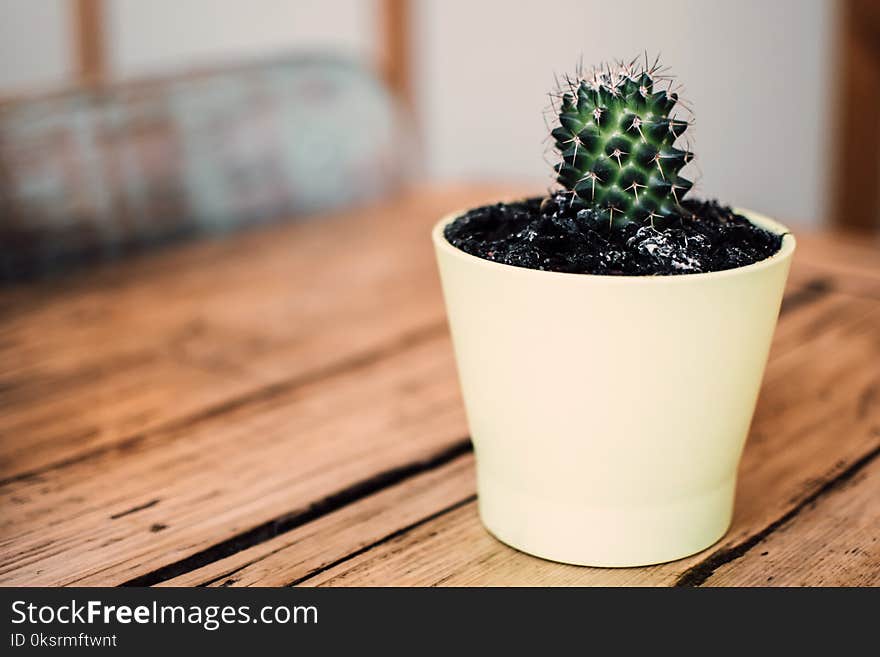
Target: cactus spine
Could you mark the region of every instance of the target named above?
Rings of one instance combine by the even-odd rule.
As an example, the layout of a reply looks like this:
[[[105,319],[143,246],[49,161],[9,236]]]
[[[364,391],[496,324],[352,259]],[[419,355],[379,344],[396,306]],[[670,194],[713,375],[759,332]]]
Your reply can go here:
[[[555,167],[558,182],[572,192],[572,202],[594,209],[614,228],[630,222],[660,226],[685,214],[679,203],[693,184],[678,173],[694,157],[689,150],[676,148],[675,143],[688,127],[690,122],[669,115],[681,101],[671,89],[671,78],[663,74],[656,62],[651,66],[634,60],[628,64],[605,65],[594,69],[587,75],[568,78],[555,96],[557,100],[558,124],[551,133],[562,159]],[[670,89],[655,90],[655,85],[669,81]]]

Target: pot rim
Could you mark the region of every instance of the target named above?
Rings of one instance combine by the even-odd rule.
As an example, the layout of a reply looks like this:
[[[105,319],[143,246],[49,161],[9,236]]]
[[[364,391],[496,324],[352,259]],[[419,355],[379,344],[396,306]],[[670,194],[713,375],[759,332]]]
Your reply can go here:
[[[795,237],[785,225],[758,212],[734,206],[734,212],[746,217],[749,221],[761,228],[782,236],[782,243],[778,252],[765,259],[748,265],[720,271],[688,274],[664,274],[631,276],[627,275],[591,274],[538,270],[490,261],[468,253],[451,244],[442,232],[446,226],[469,210],[459,210],[446,214],[432,228],[432,239],[437,249],[448,253],[473,265],[496,270],[500,272],[506,271],[512,275],[552,277],[573,280],[580,279],[607,282],[615,281],[619,284],[656,284],[660,282],[674,282],[678,284],[722,278],[752,273],[778,265],[791,258],[796,246]]]

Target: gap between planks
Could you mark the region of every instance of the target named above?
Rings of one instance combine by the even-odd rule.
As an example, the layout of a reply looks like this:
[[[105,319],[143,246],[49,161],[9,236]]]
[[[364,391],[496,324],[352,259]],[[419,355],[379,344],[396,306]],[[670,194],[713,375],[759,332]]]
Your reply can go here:
[[[769,539],[772,535],[794,520],[805,510],[815,505],[819,500],[835,491],[871,466],[880,455],[880,444],[838,474],[827,478],[817,489],[799,502],[795,506],[754,535],[732,547],[727,547],[714,552],[697,564],[687,569],[673,584],[677,587],[698,587],[704,584],[722,567],[746,556],[753,548]]]
[[[470,439],[466,438],[428,458],[387,470],[354,484],[313,503],[306,508],[271,520],[232,537],[186,558],[122,583],[121,586],[151,586],[261,544],[367,497],[377,492],[443,465],[471,451]]]

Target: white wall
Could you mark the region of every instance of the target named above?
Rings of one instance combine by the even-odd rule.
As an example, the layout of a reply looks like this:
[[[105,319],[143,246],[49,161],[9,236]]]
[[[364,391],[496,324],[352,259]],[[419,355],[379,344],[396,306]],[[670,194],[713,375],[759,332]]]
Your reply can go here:
[[[367,0],[108,0],[111,49],[111,74],[127,77],[203,63],[234,61],[238,58],[267,55],[278,51],[324,49],[371,56],[374,43],[373,1]]]
[[[18,91],[25,92],[47,86],[63,83],[72,72],[70,33],[71,17],[69,3],[57,0],[0,0],[0,96]]]
[[[695,113],[694,146],[703,177],[695,193],[767,212],[788,220],[815,223],[823,216],[827,195],[827,148],[831,37],[834,27],[833,3],[820,0],[549,0],[418,0],[418,42],[422,50],[418,70],[418,104],[426,133],[429,173],[442,178],[547,179],[549,168],[542,159],[546,132],[542,114],[555,73],[571,72],[582,53],[585,64],[633,56],[639,52],[659,53],[684,84]]]
[[[269,55],[277,52],[295,50],[330,50],[373,59],[377,29],[374,13],[375,0],[106,0],[106,31],[109,75],[121,78]],[[0,95],[10,95],[71,83],[75,74],[72,0],[0,0]]]
[[[823,215],[828,195],[831,45],[835,17],[832,0],[416,0],[415,63],[418,120],[425,133],[427,175],[442,179],[503,179],[549,181],[550,168],[544,161],[546,131],[542,115],[555,72],[571,71],[582,53],[585,63],[659,52],[681,79],[696,113],[695,149],[703,176],[695,193],[768,212],[788,220],[817,223]],[[110,74],[124,77],[299,48],[339,50],[374,59],[377,0],[107,0]],[[69,0],[0,0],[0,96],[62,82],[72,73]]]

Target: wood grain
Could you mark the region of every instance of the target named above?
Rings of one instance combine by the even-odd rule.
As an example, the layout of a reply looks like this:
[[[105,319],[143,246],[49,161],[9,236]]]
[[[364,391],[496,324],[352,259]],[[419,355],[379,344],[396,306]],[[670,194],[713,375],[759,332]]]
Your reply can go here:
[[[833,234],[797,234],[797,250],[789,281],[791,285],[797,286],[812,281],[822,280],[838,292],[871,297],[876,299],[880,298],[880,236],[874,238],[860,237],[845,233]]]
[[[880,459],[874,458],[867,465],[827,494],[806,507],[802,513],[780,527],[741,558],[719,568],[704,582],[708,586],[880,586],[880,503]]]
[[[203,244],[139,259],[66,282],[15,288],[0,294],[0,435],[11,437],[0,442],[0,481],[18,476],[181,426],[193,418],[215,414],[279,388],[289,388],[446,324],[431,249],[424,229],[446,211],[490,198],[500,190],[450,190],[441,194],[415,193],[380,207],[315,219],[312,223],[276,227],[232,240]]]
[[[762,397],[742,467],[736,524],[729,535],[731,547],[749,538],[802,501],[880,440],[880,418],[870,391],[880,384],[880,373],[866,370],[845,389],[831,396],[827,390],[832,381],[850,369],[859,370],[858,360],[864,355],[880,357],[880,344],[873,328],[880,319],[880,303],[830,293],[807,304],[789,306],[777,331]],[[475,494],[473,474],[464,477],[458,471],[437,487],[444,494],[426,501],[421,482],[403,482],[393,497],[375,496],[354,504],[326,522],[345,531],[329,531],[322,537],[329,556],[323,563],[364,550],[365,540],[379,543],[370,550],[304,582],[308,584],[482,584],[501,585],[594,584],[670,584],[705,557],[706,553],[664,568],[616,570],[582,569],[563,566],[525,556],[491,539],[479,523],[472,503],[388,539],[394,526],[373,525],[373,517],[393,516],[401,498],[422,508],[424,516],[440,513]],[[301,561],[301,536],[311,533],[305,528],[178,578],[168,584],[284,585],[304,578],[310,567],[318,572],[327,569],[316,560]],[[803,376],[816,356],[838,342],[850,345],[831,370],[819,370],[820,377]],[[828,446],[825,430],[847,437]],[[809,415],[800,410],[807,404],[815,406]],[[845,423],[841,426],[827,425],[839,418]],[[795,387],[788,386],[788,380],[803,382]]]
[[[441,335],[339,374],[184,427],[159,432],[140,442],[69,465],[53,473],[12,483],[0,490],[0,499],[5,509],[0,537],[0,584],[59,584],[104,585],[121,583],[172,563],[264,523],[302,512],[330,495],[393,468],[427,458],[468,437],[446,336]]]
[[[0,291],[0,504],[0,585],[32,585],[152,583],[229,585],[463,583],[726,583],[738,564],[748,564],[756,541],[777,540],[768,526],[800,527],[812,501],[818,505],[850,489],[833,483],[859,465],[880,443],[877,397],[880,354],[880,251],[845,239],[802,236],[742,470],[735,525],[722,544],[695,558],[656,568],[614,571],[565,567],[522,555],[489,538],[476,519],[471,455],[427,229],[443,212],[511,194],[499,188],[424,188],[374,207],[297,225],[276,226],[232,240],[192,245],[57,282]]]
[[[733,526],[721,543],[698,555],[674,563],[639,569],[598,569],[564,566],[523,555],[490,538],[478,521],[475,504],[461,507],[304,581],[305,585],[609,585],[670,585],[689,582],[688,571],[712,555],[730,553],[790,513],[799,511],[811,497],[869,454],[871,466],[880,451],[880,404],[876,398],[880,385],[880,370],[859,364],[880,362],[880,304],[855,302],[863,308],[815,333],[816,323],[802,324],[802,344],[776,357],[770,362],[756,417],[740,471],[736,511]],[[859,540],[878,539],[878,526],[867,526]],[[738,556],[732,553],[730,570],[736,570]],[[835,358],[822,358],[832,348]]]
[[[296,584],[317,572],[332,566],[336,562],[430,521],[435,514],[443,514],[471,502],[475,493],[473,454],[466,454],[445,465],[422,474],[347,506],[316,521],[253,547],[166,581],[163,586],[280,586]]]
[[[455,205],[479,202],[474,190],[438,194],[416,193],[381,208],[304,226],[277,228],[235,244],[202,245],[154,259],[149,258],[72,283],[66,295],[48,285],[44,292],[50,299],[40,304],[39,291],[23,298],[30,304],[10,318],[14,336],[36,342],[28,359],[10,345],[6,353],[26,367],[45,367],[57,359],[77,373],[94,357],[109,364],[61,381],[56,417],[42,407],[51,400],[28,395],[3,410],[5,419],[34,412],[61,432],[44,438],[31,426],[16,431],[31,440],[4,441],[3,450],[30,465],[36,454],[49,465],[34,474],[13,476],[0,491],[0,498],[9,509],[0,525],[0,582],[117,584],[181,560],[280,516],[295,515],[326,496],[396,467],[426,458],[466,437],[433,261],[425,227]],[[241,363],[229,376],[207,371],[198,382],[188,375],[188,362],[173,357],[160,359],[162,370],[154,371],[135,360],[131,367],[113,368],[119,356],[113,334],[161,353],[168,332],[196,316],[212,324],[224,321],[237,323],[214,342],[194,344],[194,357],[205,362]],[[69,305],[89,307],[96,289],[114,311],[105,327],[80,326]],[[237,334],[270,330],[279,334],[240,355],[235,352]],[[95,435],[78,436],[72,430],[83,417],[105,428]],[[120,380],[151,395],[129,397],[119,391]],[[128,335],[139,316],[157,330]],[[109,398],[88,398],[108,375]],[[119,430],[117,417],[138,426],[127,433]],[[112,518],[155,500],[160,501],[138,512]],[[301,271],[303,258],[310,261],[315,272]],[[52,391],[44,378],[33,390]],[[45,312],[58,312],[62,317],[46,322]],[[103,332],[103,345],[91,332]]]

